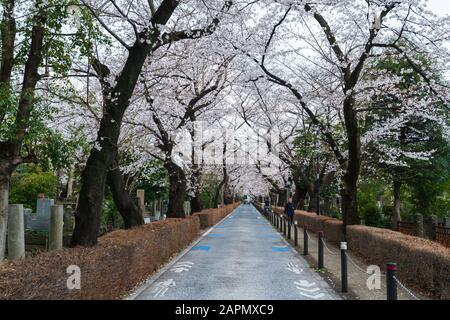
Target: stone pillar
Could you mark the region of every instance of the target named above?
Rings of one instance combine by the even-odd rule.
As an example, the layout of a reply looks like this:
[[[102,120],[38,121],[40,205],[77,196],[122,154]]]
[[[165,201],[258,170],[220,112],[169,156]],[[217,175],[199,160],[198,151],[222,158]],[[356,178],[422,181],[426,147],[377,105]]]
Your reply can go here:
[[[430,238],[431,240],[435,240],[436,238],[436,231],[435,227],[437,224],[437,216],[435,215],[430,215]]]
[[[161,214],[161,208],[160,206],[161,204],[159,200],[154,200],[154,214],[155,220],[160,220]]]
[[[424,235],[424,222],[423,215],[421,214],[416,214],[414,217],[415,222],[416,226],[416,235],[419,237],[423,237]]]
[[[63,226],[64,222],[63,206],[61,205],[53,205],[51,208],[50,226],[49,235],[49,243],[48,247],[49,251],[63,249]]]
[[[151,211],[153,216],[155,217],[156,215],[157,208],[157,204],[156,200],[153,200],[151,203],[151,209],[152,207]]]
[[[25,246],[24,223],[24,209],[22,204],[10,204],[8,212],[8,258],[11,260],[25,258]]]
[[[63,228],[64,232],[72,232],[74,227],[73,218],[73,210],[71,206],[69,205],[67,205],[64,209],[63,222],[64,220],[64,226]]]
[[[185,201],[184,204],[184,209],[186,216],[190,216],[191,214],[191,212],[190,201]]]
[[[30,222],[32,218],[32,209],[26,208],[24,210],[24,230],[25,230],[29,229],[30,225]]]
[[[144,214],[146,210],[145,209],[145,190],[141,189],[138,189],[136,195],[136,196],[138,199],[138,204],[141,209],[143,214]]]

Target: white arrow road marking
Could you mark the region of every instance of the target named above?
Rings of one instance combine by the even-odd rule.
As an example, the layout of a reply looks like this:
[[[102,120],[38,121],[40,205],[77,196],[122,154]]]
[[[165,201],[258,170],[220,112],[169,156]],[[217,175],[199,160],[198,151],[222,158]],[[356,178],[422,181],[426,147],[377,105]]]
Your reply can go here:
[[[301,291],[299,293],[304,296],[313,299],[319,299],[325,296],[323,293],[319,293],[320,289],[321,288],[317,287],[315,282],[310,282],[307,280],[302,280],[296,281],[294,283],[299,291]],[[312,293],[318,293],[316,294],[312,295],[314,294]]]
[[[152,291],[154,294],[154,298],[158,297],[163,297],[170,287],[175,287],[176,285],[176,284],[173,279],[168,279],[168,280],[160,282],[157,283]]]
[[[189,268],[179,267],[174,267],[176,268],[172,268],[171,271],[176,273],[180,273],[184,271],[188,271],[190,270]]]
[[[317,287],[310,289],[305,288],[297,286],[297,290],[298,289],[305,292],[312,293],[319,291],[320,291],[320,288]]]
[[[306,280],[299,280],[301,281],[297,281],[293,283],[302,287],[308,287],[308,288],[316,285],[316,283],[314,282],[309,282]]]
[[[309,298],[315,299],[319,299],[325,296],[323,295],[325,294],[321,293],[316,295],[309,295],[305,293],[301,293],[300,291],[300,294]]]
[[[181,262],[174,265],[173,268],[170,269],[170,271],[178,273],[180,273],[184,271],[189,271],[191,267],[195,264],[194,263],[189,261],[184,261],[186,262]]]
[[[302,273],[303,271],[303,269],[299,268],[298,265],[297,265],[293,263],[288,263],[287,265],[287,269],[292,272],[298,274]]]

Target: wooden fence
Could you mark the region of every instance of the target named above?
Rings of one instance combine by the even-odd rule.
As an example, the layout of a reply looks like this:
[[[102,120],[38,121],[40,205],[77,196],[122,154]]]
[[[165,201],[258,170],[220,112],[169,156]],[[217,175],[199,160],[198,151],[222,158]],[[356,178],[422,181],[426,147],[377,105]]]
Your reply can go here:
[[[434,224],[432,227],[432,233],[430,236],[431,240],[435,241],[449,248],[450,248],[450,228]],[[414,236],[418,236],[417,231],[417,224],[413,222],[408,222],[402,221],[397,223],[397,231],[405,234]]]

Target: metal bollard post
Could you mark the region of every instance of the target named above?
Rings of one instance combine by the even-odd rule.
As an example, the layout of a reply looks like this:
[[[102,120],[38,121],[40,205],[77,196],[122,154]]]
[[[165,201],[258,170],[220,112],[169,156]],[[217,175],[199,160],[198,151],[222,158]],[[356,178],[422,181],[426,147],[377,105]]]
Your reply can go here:
[[[387,300],[396,300],[398,299],[397,294],[397,283],[395,279],[393,278],[395,277],[397,268],[396,263],[388,263],[387,266],[386,282],[387,290]]]
[[[323,231],[319,231],[318,235],[319,239],[318,244],[318,268],[320,269],[324,268],[324,255],[323,236]]]
[[[341,289],[344,294],[348,291],[348,279],[347,260],[347,253],[346,255],[347,249],[347,242],[341,242],[341,247],[340,245],[341,251]]]
[[[297,246],[298,246],[298,232],[297,221],[295,221],[294,224],[294,245]]]
[[[288,238],[290,241],[291,237],[291,230],[292,226],[289,220],[288,222]]]
[[[304,227],[304,253],[303,253],[304,255],[308,255],[308,235],[306,225]]]

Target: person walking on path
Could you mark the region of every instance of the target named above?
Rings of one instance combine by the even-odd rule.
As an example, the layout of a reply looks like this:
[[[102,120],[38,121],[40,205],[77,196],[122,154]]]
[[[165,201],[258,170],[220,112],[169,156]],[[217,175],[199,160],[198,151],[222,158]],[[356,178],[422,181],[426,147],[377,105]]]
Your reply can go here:
[[[294,213],[294,208],[293,201],[292,197],[290,197],[287,202],[285,208],[284,213],[288,218],[291,224],[293,223]]]
[[[268,213],[270,208],[270,203],[269,198],[266,198],[264,204],[264,212]]]

